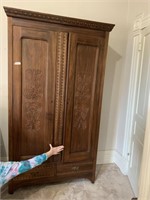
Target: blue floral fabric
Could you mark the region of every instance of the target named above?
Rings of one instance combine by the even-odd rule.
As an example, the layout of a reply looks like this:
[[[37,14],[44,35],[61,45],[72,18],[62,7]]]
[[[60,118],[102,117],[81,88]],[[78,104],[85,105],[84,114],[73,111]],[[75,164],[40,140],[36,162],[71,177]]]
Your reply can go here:
[[[11,161],[7,162],[0,162],[0,187],[1,187],[6,183],[16,176],[30,170],[31,169],[41,164],[49,158],[47,157],[46,153],[43,153],[43,154],[36,156],[28,160],[15,162]]]

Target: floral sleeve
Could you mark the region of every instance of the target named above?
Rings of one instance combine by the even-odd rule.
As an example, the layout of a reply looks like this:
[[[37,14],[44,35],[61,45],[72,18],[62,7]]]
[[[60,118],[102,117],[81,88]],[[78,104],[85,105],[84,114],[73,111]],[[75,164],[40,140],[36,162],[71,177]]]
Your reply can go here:
[[[0,162],[0,187],[16,176],[25,172],[41,164],[45,161],[47,160],[47,156],[44,152],[43,154],[36,156],[28,160],[15,162]]]

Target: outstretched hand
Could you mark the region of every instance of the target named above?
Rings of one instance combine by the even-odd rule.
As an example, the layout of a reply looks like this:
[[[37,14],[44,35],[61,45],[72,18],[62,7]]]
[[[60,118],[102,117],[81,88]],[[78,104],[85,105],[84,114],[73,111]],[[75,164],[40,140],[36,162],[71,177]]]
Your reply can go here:
[[[60,152],[64,150],[64,146],[62,145],[55,147],[54,147],[50,144],[49,143],[50,149],[47,153],[46,151],[46,153],[48,157],[59,154]]]

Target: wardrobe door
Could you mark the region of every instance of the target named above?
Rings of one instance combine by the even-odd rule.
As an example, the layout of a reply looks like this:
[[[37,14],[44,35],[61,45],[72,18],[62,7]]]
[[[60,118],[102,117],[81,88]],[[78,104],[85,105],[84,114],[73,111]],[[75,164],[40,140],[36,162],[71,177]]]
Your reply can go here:
[[[38,154],[41,154],[49,149],[49,145],[47,145],[53,141],[54,118],[55,84],[55,71],[54,67],[55,63],[55,57],[54,53],[56,48],[56,38],[55,33],[41,30],[23,27],[13,26],[13,53],[12,86],[12,128],[10,140],[10,160],[23,160]]]
[[[102,69],[103,65],[103,58],[102,60],[103,52],[103,38],[78,34],[71,33],[69,39],[69,60],[68,65],[67,88],[67,102],[66,107],[65,130],[65,151],[64,160],[65,162],[82,161],[92,161],[95,157],[98,139],[99,110],[100,108],[100,93],[101,89],[100,85],[102,82],[102,78],[103,73]]]

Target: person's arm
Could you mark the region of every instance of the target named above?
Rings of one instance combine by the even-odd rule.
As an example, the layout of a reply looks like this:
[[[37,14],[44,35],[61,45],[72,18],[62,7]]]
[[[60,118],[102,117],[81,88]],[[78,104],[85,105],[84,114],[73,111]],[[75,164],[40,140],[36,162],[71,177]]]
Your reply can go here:
[[[18,174],[16,175],[18,175],[27,171],[37,166],[42,164],[44,162],[50,157],[54,155],[56,155],[60,153],[64,148],[64,146],[51,147],[53,146],[50,144],[49,143],[50,149],[50,150],[45,153],[44,153],[40,155],[38,155],[28,160],[19,162],[18,170]]]
[[[38,155],[28,160],[17,162],[5,162],[3,166],[3,170],[1,174],[1,179],[0,184],[1,186],[6,183],[13,178],[18,175],[28,171],[37,166],[43,164],[41,163],[45,162],[49,157],[59,154],[62,150],[63,152],[64,146],[51,147],[53,146],[50,143],[50,150],[40,155]]]

